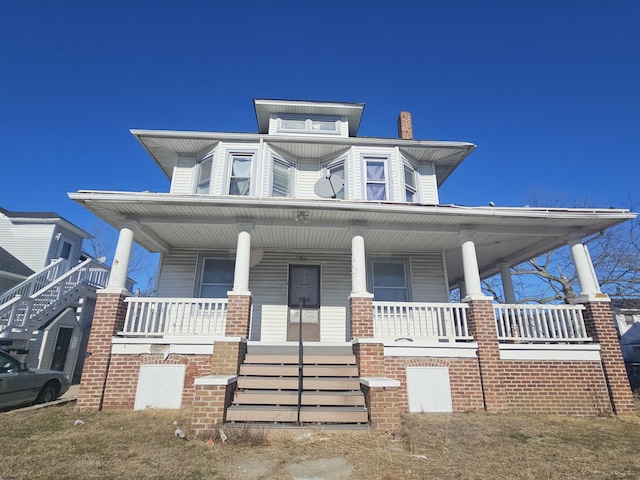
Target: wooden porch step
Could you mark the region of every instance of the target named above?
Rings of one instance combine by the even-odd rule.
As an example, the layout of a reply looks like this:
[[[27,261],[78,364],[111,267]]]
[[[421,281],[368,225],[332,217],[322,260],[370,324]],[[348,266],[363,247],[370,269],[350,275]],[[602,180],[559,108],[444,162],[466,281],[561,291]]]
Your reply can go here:
[[[298,365],[299,359],[299,355],[279,354],[254,354],[246,353],[244,364],[267,364],[290,365]],[[307,355],[302,358],[305,365],[330,365],[334,364],[345,365],[356,365],[355,355]]]
[[[237,388],[242,389],[298,390],[298,377],[246,377],[240,376],[237,382]],[[303,390],[360,390],[360,385],[359,378],[338,377],[323,377],[319,378],[311,377],[303,377]]]
[[[226,421],[233,422],[237,421],[242,422],[285,422],[289,423],[297,421],[297,406],[263,406],[241,405],[233,405],[227,409]],[[301,409],[301,421],[307,423],[368,423],[368,413],[366,407],[313,407],[303,406]]]
[[[298,342],[291,342],[276,344],[270,344],[262,342],[255,343],[250,341],[247,347],[247,353],[253,355],[293,355],[297,356],[299,347]],[[333,356],[350,355],[354,352],[350,343],[332,343],[304,342],[303,346],[305,354],[310,355],[329,355]]]
[[[297,376],[299,372],[299,365],[280,365],[248,364],[244,363],[240,369],[240,375],[255,376]],[[354,365],[305,365],[303,368],[303,373],[305,377],[351,377],[358,376],[358,368]]]
[[[297,405],[298,397],[298,392],[290,390],[284,391],[262,390],[237,390],[235,393],[234,403],[245,405],[272,405],[276,406],[289,405]],[[302,405],[311,406],[365,406],[365,401],[364,396],[361,391],[319,391],[313,392],[305,391],[302,395]]]

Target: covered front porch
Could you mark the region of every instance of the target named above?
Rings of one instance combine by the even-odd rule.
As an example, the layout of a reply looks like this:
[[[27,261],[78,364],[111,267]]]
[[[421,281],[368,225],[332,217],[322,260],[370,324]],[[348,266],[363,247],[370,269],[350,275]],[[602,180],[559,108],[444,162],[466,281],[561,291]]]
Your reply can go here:
[[[442,381],[437,405],[452,410],[531,408],[553,409],[542,394],[546,388],[563,395],[560,409],[575,413],[568,396],[583,395],[582,383],[596,381],[598,401],[606,397],[616,412],[629,407],[623,384],[600,385],[603,368],[617,371],[620,362],[609,346],[617,342],[608,312],[607,296],[601,294],[583,238],[629,217],[625,211],[605,211],[473,208],[449,206],[396,205],[338,201],[208,198],[136,194],[137,202],[121,202],[108,193],[79,194],[95,212],[121,229],[110,283],[102,293],[105,301],[121,303],[105,331],[111,342],[99,356],[106,358],[100,367],[105,383],[114,365],[129,365],[133,354],[161,362],[189,362],[189,355],[202,355],[199,365],[211,365],[186,376],[182,399],[202,406],[197,414],[203,423],[224,421],[249,344],[285,344],[299,340],[294,334],[303,325],[303,340],[326,345],[338,343],[352,346],[361,387],[366,397],[370,422],[376,429],[387,430],[398,422],[401,411],[421,411],[424,385]],[[577,305],[519,305],[510,285],[509,267],[560,245],[570,245],[582,292]],[[157,298],[130,297],[123,283],[133,240],[162,253]],[[500,273],[508,304],[497,304],[482,292],[480,279]],[[588,362],[588,375],[570,391],[554,380],[569,377],[576,362]],[[520,385],[531,385],[524,398],[508,389],[513,374]],[[214,396],[221,399],[222,407],[214,411],[205,408]],[[460,288],[461,302],[451,302],[450,290]],[[383,406],[390,402],[398,406],[388,413]],[[560,369],[561,375],[546,374],[548,368]],[[117,395],[131,395],[123,387]]]

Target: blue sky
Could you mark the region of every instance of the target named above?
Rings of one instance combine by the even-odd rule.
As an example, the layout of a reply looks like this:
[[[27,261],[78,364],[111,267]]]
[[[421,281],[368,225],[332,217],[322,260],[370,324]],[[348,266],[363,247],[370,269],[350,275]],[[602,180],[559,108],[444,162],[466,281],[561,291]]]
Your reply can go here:
[[[522,206],[536,193],[547,204],[559,196],[567,207],[586,200],[597,206],[628,207],[630,200],[638,203],[640,108],[640,28],[640,1],[531,1],[317,2],[287,1],[266,2],[154,1],[0,1],[0,206],[10,210],[54,210],[89,231],[95,222],[93,215],[68,199],[66,193],[80,189],[168,191],[168,182],[129,132],[129,128],[256,132],[252,97],[366,102],[360,135],[396,137],[396,118],[401,109],[413,113],[414,137],[421,139],[470,141],[479,147],[448,180],[441,192],[441,203]]]

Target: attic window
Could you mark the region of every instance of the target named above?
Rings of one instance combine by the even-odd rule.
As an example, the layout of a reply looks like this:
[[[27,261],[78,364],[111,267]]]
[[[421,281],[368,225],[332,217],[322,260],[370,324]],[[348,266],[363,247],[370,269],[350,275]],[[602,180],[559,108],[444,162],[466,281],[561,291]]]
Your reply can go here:
[[[340,131],[340,122],[339,118],[326,117],[318,118],[309,118],[294,116],[289,117],[278,118],[278,132],[329,134],[338,134]]]

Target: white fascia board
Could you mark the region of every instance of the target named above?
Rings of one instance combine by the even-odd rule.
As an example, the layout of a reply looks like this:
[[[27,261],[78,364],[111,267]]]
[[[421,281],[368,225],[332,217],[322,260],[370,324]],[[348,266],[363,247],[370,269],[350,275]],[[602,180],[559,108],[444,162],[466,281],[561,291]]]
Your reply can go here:
[[[186,205],[190,204],[237,207],[245,206],[255,208],[279,208],[332,209],[346,211],[358,211],[382,213],[409,213],[413,210],[418,214],[429,214],[453,216],[531,218],[582,219],[616,219],[623,220],[632,219],[639,215],[626,209],[571,209],[512,207],[471,207],[452,205],[413,205],[389,203],[380,203],[353,201],[333,201],[306,199],[283,199],[275,197],[255,197],[194,195],[178,195],[166,193],[134,192],[80,190],[68,193],[69,198],[78,202],[88,201],[161,204],[171,205],[176,204]]]
[[[281,135],[275,136],[267,134],[219,132],[168,131],[154,130],[139,130],[133,129],[129,131],[142,143],[141,137],[158,138],[167,138],[222,141],[257,142],[262,141],[268,142],[272,140],[278,143],[301,143],[324,144],[334,144],[350,146],[417,147],[455,148],[476,149],[476,144],[466,142],[423,140],[410,140],[394,138],[364,137],[325,137],[309,135],[305,136],[295,136]]]

